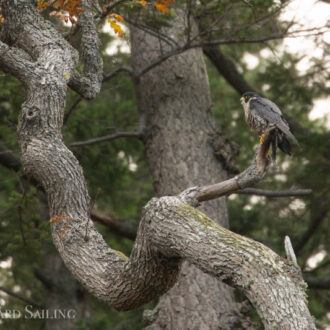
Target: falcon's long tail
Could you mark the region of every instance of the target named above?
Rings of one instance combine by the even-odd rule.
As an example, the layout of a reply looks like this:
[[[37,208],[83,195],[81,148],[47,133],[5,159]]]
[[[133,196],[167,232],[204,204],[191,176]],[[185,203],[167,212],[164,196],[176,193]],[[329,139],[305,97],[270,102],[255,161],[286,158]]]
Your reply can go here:
[[[290,129],[288,125],[287,125],[283,122],[279,123],[277,123],[277,127],[293,142],[297,145],[299,146],[299,144],[297,140],[294,136],[290,131]],[[287,139],[285,140],[289,143]],[[284,150],[283,152],[285,152]]]
[[[280,150],[286,154],[291,155],[291,147],[290,143],[286,137],[285,136],[283,132],[277,130],[277,131],[274,137],[271,142],[272,154],[272,159],[273,163],[276,163],[277,152],[277,148],[282,149]]]
[[[290,143],[286,137],[282,134],[278,134],[277,136],[278,142],[278,147],[286,154],[291,155],[291,147]]]

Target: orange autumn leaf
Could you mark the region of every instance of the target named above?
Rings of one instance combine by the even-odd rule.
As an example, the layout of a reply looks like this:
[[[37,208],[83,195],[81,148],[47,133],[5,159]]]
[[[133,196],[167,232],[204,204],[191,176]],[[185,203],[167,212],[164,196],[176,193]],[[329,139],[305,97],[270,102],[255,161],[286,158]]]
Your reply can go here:
[[[113,17],[114,18],[118,21],[120,22],[124,21],[124,18],[121,16],[117,14],[113,13],[109,15],[109,17]]]
[[[54,216],[50,219],[50,223],[57,223],[64,220],[73,220],[73,218],[69,216],[60,215],[56,215]]]
[[[4,19],[1,13],[2,9],[0,6],[0,26],[3,24],[4,20]]]
[[[61,240],[64,236],[65,231],[66,231],[70,228],[68,227],[64,227],[60,235]]]
[[[70,21],[73,25],[77,23],[76,17],[78,17],[80,13],[85,11],[81,8],[78,7],[82,4],[81,0],[58,0],[52,5],[54,9],[58,9],[58,11],[54,11],[49,14],[52,16],[56,16],[65,21],[66,22]]]
[[[57,0],[53,5],[54,8],[56,9],[63,8],[64,2],[64,0]]]
[[[138,3],[143,7],[145,7],[147,5],[147,1],[145,0],[140,0],[142,1],[137,1],[137,3]]]
[[[123,32],[122,29],[114,20],[108,19],[108,23],[109,22],[111,27],[114,31],[114,32],[118,34],[119,37],[122,37],[123,36]]]
[[[169,11],[168,7],[165,4],[161,3],[155,3],[155,6],[157,10],[163,13],[168,13]]]
[[[49,4],[49,2],[47,1],[42,0],[38,0],[38,10],[40,10],[48,6]]]

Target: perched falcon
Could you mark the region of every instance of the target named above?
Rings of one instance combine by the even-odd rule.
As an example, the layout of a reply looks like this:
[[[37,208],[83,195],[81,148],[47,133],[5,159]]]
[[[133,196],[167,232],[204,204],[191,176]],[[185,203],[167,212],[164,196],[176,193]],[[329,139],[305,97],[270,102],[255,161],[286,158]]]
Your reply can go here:
[[[288,138],[298,145],[299,143],[290,131],[289,125],[285,120],[281,111],[276,104],[269,100],[260,96],[256,93],[252,92],[245,92],[240,99],[244,109],[246,121],[250,128],[260,136],[260,143],[263,143],[263,135],[268,126],[275,125],[277,129],[275,136],[272,142],[272,155],[275,162],[276,158],[276,151],[278,146],[284,153],[291,155],[291,146],[287,138]]]

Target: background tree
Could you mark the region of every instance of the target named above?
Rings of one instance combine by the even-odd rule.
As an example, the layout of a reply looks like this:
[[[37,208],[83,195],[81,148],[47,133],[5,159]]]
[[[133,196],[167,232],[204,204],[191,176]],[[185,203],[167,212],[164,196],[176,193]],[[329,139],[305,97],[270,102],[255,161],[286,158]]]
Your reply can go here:
[[[232,215],[234,230],[263,241],[281,253],[283,236],[288,233],[296,233],[298,250],[303,250],[303,245],[299,248],[299,235],[302,242],[315,242],[302,259],[302,266],[309,257],[321,249],[326,249],[327,232],[320,232],[321,236],[314,236],[315,230],[319,225],[326,222],[328,213],[326,206],[320,207],[319,201],[326,200],[327,194],[323,184],[328,164],[326,156],[325,133],[307,120],[306,112],[301,111],[301,105],[310,106],[314,97],[324,96],[327,91],[325,83],[324,71],[320,73],[323,64],[319,63],[302,79],[295,70],[296,60],[290,56],[284,56],[280,64],[276,62],[261,64],[249,78],[258,91],[264,83],[271,84],[267,96],[292,106],[291,115],[310,128],[309,137],[299,137],[307,146],[308,142],[312,147],[301,150],[301,158],[291,159],[287,168],[289,181],[283,182],[273,181],[273,174],[264,184],[269,187],[289,188],[291,179],[293,184],[300,182],[302,187],[310,187],[322,198],[312,197],[309,229],[297,227],[297,222],[292,221],[293,229],[286,222],[281,228],[276,221],[273,228],[268,218],[288,220],[298,216],[303,218],[308,223],[308,202],[301,211],[290,208],[291,199],[280,199],[266,204],[262,201],[243,211],[250,197],[242,196],[230,201],[230,211]],[[76,155],[84,167],[92,195],[96,201],[94,207],[127,219],[135,218],[141,207],[152,196],[151,179],[142,156],[143,145],[138,141],[126,139],[99,144],[76,151]],[[38,194],[33,187],[29,187],[29,192],[22,190],[19,177],[14,176],[12,181],[7,182],[8,172],[4,171],[6,185],[2,200],[5,217],[2,223],[5,246],[2,250],[4,260],[9,256],[14,256],[13,268],[14,277],[10,276],[6,287],[12,287],[18,284],[22,292],[27,294],[29,289],[36,301],[40,301],[39,292],[27,288],[26,274],[34,277],[29,260],[33,259],[36,264],[44,257],[40,253],[39,241],[40,229],[44,234],[44,241],[48,243],[48,224],[40,223],[39,200]],[[132,85],[129,77],[123,75],[115,77],[109,82],[110,86],[102,93],[107,99],[99,98],[92,102],[93,107],[84,102],[72,101],[73,106],[68,108],[64,133],[67,142],[87,139],[105,134],[108,125],[140,133],[140,128],[132,94]],[[251,146],[255,141],[243,122],[242,117],[236,116],[242,112],[237,103],[238,96],[220,78],[213,68],[209,66],[210,79],[215,101],[214,111],[219,124],[226,128],[226,134],[239,143],[242,155],[239,159],[239,168],[244,168],[254,155]],[[202,45],[208,46],[220,38],[227,38],[231,43],[246,38],[238,28],[234,35],[236,39],[228,35],[217,35],[202,34],[214,22],[218,23],[217,27],[230,26],[231,35],[234,29],[229,22],[236,22],[239,14],[242,25],[251,18],[248,14],[259,15],[277,10],[272,4],[250,7],[239,2],[228,5],[203,4],[203,10],[188,4],[186,10],[199,19],[200,37],[208,36],[197,41]],[[4,95],[2,103],[4,116],[1,133],[7,147],[16,148],[15,123],[22,98],[10,98],[12,94],[19,95],[19,88],[16,83],[5,76],[2,83],[7,87],[2,89]],[[242,75],[231,68],[229,58],[235,59],[238,67],[245,50],[257,54],[265,46],[254,43],[250,45],[225,46],[221,48],[228,67],[237,76],[242,85]],[[159,26],[154,26],[159,19],[154,12],[143,19],[144,25],[136,21],[135,14],[128,12],[132,26],[139,26],[150,33],[169,24],[168,20],[160,18],[161,22]],[[133,71],[127,70],[128,58],[119,54],[105,62],[105,72]],[[268,29],[243,31],[252,39],[262,39],[259,33],[271,35],[274,21],[273,14],[271,19],[265,18]],[[115,242],[122,251],[129,252],[129,243],[102,230],[109,238],[113,247]],[[182,52],[191,45],[175,45],[168,51],[164,51],[162,60]],[[98,306],[97,311],[101,322],[117,322],[112,313],[103,318],[102,308]],[[31,246],[24,258],[21,253],[24,240]],[[323,167],[325,172],[322,180],[313,178],[310,174],[318,174]],[[326,313],[323,307],[315,306],[315,310],[320,318]],[[307,158],[306,151],[313,153],[308,159],[310,163],[301,166],[301,159]],[[223,147],[221,143],[217,154],[224,165]],[[318,290],[316,302],[320,303],[325,296]],[[267,73],[259,74],[262,65],[267,65]],[[222,22],[216,22],[215,16],[222,12]],[[40,259],[32,257],[31,249],[40,255]],[[316,271],[320,276],[327,269],[322,267]],[[98,74],[94,72],[91,82],[95,84]],[[107,161],[100,164],[99,159],[107,155]],[[14,33],[8,35],[8,31],[6,37],[15,41]],[[159,193],[172,191],[164,189],[157,188]],[[171,62],[179,61],[180,57],[172,57]],[[71,82],[72,88],[76,86],[74,76]],[[319,281],[318,285],[326,286],[326,281]],[[221,73],[229,83],[228,74]],[[269,214],[266,219],[264,211],[266,207]],[[320,148],[315,149],[315,141],[322,141],[316,145]],[[177,80],[186,78],[178,74]],[[112,227],[116,219],[110,218]],[[189,34],[189,28],[181,34]],[[265,232],[265,220],[269,229]],[[186,185],[197,184],[196,180]],[[99,169],[95,174],[95,163]],[[31,221],[37,225],[31,228]],[[77,43],[73,34],[72,42]],[[178,187],[176,192],[186,187]],[[287,210],[279,216],[279,211]],[[145,68],[150,66],[147,60]],[[136,69],[133,76],[136,81]],[[165,37],[158,33],[158,38]],[[93,117],[93,125],[89,124]],[[83,58],[88,59],[88,53]],[[100,186],[101,192],[96,192]],[[114,133],[117,137],[122,134]],[[5,243],[10,241],[12,246]],[[325,154],[324,158],[318,156]]]

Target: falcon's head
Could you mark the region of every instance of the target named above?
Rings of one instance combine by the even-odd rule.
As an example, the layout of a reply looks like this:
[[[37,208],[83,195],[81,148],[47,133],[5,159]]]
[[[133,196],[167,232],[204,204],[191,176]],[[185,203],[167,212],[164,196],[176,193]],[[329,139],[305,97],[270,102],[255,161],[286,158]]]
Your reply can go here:
[[[260,97],[257,93],[253,92],[245,92],[240,99],[240,101],[242,104],[246,104],[251,99],[249,98],[256,97],[256,98]]]

